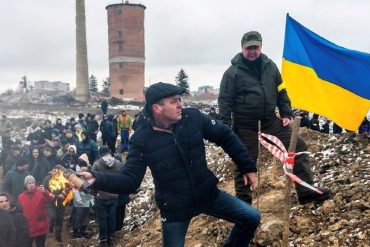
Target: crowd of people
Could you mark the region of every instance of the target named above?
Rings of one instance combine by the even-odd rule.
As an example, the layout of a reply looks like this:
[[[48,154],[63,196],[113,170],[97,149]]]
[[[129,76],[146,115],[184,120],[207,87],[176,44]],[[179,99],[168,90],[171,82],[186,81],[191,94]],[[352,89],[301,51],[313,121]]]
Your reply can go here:
[[[134,122],[124,109],[117,115],[104,115],[100,124],[96,115],[79,113],[78,119],[70,118],[65,124],[60,117],[54,123],[47,119],[42,126],[34,126],[26,139],[30,144],[26,147],[23,140],[11,140],[13,124],[3,115],[0,125],[2,141],[3,184],[0,195],[0,228],[0,236],[4,239],[6,246],[31,246],[34,241],[37,246],[45,246],[46,233],[54,233],[55,241],[62,242],[62,230],[65,213],[69,213],[68,225],[72,228],[71,238],[89,237],[88,224],[91,210],[95,210],[99,233],[99,246],[112,246],[114,242],[114,233],[122,228],[125,215],[125,208],[130,199],[129,195],[137,191],[149,166],[155,186],[155,198],[161,216],[163,247],[184,247],[187,230],[192,218],[203,213],[235,223],[223,246],[248,247],[260,222],[260,213],[252,205],[252,191],[256,184],[256,161],[258,157],[258,141],[259,121],[262,132],[276,136],[288,147],[292,130],[290,125],[293,115],[302,116],[301,126],[326,133],[330,133],[330,120],[320,125],[319,116],[314,114],[310,120],[306,112],[292,112],[288,95],[283,81],[275,63],[261,52],[262,36],[255,30],[242,35],[241,51],[232,58],[230,67],[226,70],[221,81],[218,101],[219,113],[212,107],[207,115],[195,108],[183,108],[180,96],[185,92],[184,88],[161,82],[152,84],[145,93],[146,104],[143,111],[136,115]],[[235,163],[235,197],[217,187],[218,179],[207,166],[204,140],[210,141],[223,148]],[[314,185],[313,174],[306,151],[307,146],[303,138],[298,136],[295,152],[302,153],[295,158],[293,173],[309,185]],[[71,182],[55,188],[54,179],[58,171],[57,165],[73,171],[85,179],[91,189],[95,191],[93,195],[80,190]],[[296,188],[299,203],[304,204],[315,202],[319,203],[333,196],[330,188],[319,188],[319,193],[297,183]],[[119,147],[121,152],[128,152],[124,166],[116,151],[118,135],[121,140]],[[365,118],[358,133],[369,132],[369,121]],[[333,123],[333,133],[343,133],[341,128]],[[131,129],[136,130],[128,142]]]
[[[79,190],[71,183],[60,184],[56,187],[54,178],[58,172],[58,165],[75,172],[88,171],[100,171],[117,173],[123,165],[120,154],[116,152],[117,137],[120,133],[122,140],[119,152],[127,152],[129,134],[132,130],[133,120],[124,109],[119,115],[104,115],[101,122],[96,115],[79,113],[77,122],[72,116],[67,122],[63,123],[61,118],[57,118],[54,123],[47,118],[40,127],[35,123],[24,140],[17,139],[13,140],[10,135],[14,129],[10,120],[3,114],[0,126],[2,140],[1,163],[3,167],[3,179],[0,196],[0,217],[1,225],[7,224],[7,232],[3,232],[5,241],[0,246],[32,246],[33,242],[38,246],[45,246],[46,234],[53,233],[56,241],[62,242],[62,230],[65,216],[70,216],[66,226],[71,228],[70,238],[92,237],[89,228],[89,221],[91,217],[96,217],[98,225],[100,246],[112,246],[114,242],[114,232],[122,230],[125,213],[125,209],[130,200],[129,194],[113,194],[102,191],[97,191],[93,195]]]
[[[341,134],[345,132],[351,132],[348,130],[344,129],[338,125],[333,121],[331,121],[317,114],[311,113],[301,110],[294,109],[292,112],[292,117],[297,116],[301,117],[300,127],[302,127],[323,133],[328,134]],[[366,116],[362,122],[358,130],[358,134],[370,133],[370,122]],[[207,115],[216,120],[220,118],[214,106],[210,108]],[[280,114],[278,110],[276,110],[276,114],[280,119]]]

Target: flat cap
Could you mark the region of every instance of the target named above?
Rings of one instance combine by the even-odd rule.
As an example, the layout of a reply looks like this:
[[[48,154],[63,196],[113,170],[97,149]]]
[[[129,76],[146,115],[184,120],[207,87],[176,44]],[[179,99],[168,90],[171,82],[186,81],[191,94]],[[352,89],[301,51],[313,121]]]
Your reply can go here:
[[[186,88],[179,87],[168,83],[167,83],[160,82],[153,84],[149,87],[145,93],[145,98],[147,106],[147,107],[151,107],[154,103],[164,98],[170,97],[175,95],[179,95],[183,94],[186,90]]]

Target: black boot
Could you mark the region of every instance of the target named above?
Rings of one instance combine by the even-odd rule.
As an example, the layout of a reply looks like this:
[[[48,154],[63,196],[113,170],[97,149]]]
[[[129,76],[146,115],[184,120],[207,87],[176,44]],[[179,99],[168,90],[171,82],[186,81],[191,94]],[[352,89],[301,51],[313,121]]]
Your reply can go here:
[[[102,240],[99,240],[98,245],[100,247],[105,247],[109,246],[108,240],[106,239]]]
[[[311,202],[315,202],[317,203],[328,199],[331,198],[332,194],[330,189],[326,188],[320,188],[319,190],[323,192],[323,194],[319,194],[319,193],[313,191],[307,194],[303,195],[299,195],[298,198],[300,204],[306,204]]]
[[[89,238],[90,236],[90,232],[88,232],[86,226],[82,226],[84,227],[81,227],[81,235],[86,238]]]
[[[75,228],[73,229],[72,238],[81,238],[82,236],[79,229],[77,228]]]
[[[61,232],[62,228],[61,226],[56,226],[55,229],[55,240],[58,242],[62,242],[62,236]]]
[[[108,242],[108,246],[114,246],[115,245],[115,241],[114,237],[109,237]]]

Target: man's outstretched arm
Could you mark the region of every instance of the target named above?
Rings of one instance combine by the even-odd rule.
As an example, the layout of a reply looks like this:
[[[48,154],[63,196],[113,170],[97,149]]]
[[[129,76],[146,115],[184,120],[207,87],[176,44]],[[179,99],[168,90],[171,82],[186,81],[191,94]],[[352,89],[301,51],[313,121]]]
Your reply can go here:
[[[146,170],[147,166],[142,159],[142,155],[138,148],[135,144],[131,144],[130,151],[127,157],[127,161],[120,172],[116,173],[98,172],[99,171],[87,172],[80,172],[76,174],[82,176],[86,181],[92,185],[90,189],[105,191],[110,193],[121,194],[130,194],[135,192],[139,187],[144,177]]]

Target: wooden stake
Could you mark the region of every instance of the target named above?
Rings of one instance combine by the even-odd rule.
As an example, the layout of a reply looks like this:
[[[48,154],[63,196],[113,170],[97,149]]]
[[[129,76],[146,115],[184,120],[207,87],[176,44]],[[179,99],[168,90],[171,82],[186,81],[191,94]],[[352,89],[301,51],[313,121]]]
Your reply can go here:
[[[257,199],[257,210],[259,210],[260,192],[260,173],[261,161],[260,163],[261,155],[261,148],[259,140],[258,141],[258,150],[257,167]],[[261,122],[259,119],[258,124],[258,133],[262,132],[261,131]]]
[[[278,169],[277,167],[276,158],[277,157],[273,156],[272,166],[271,179],[272,184],[274,184],[276,182],[277,178]]]
[[[286,181],[285,198],[284,197],[285,205],[284,217],[283,222],[284,222],[283,231],[283,242],[282,246],[284,247],[288,247],[289,245],[290,220],[291,206],[291,194],[292,182],[289,177],[286,177]],[[295,117],[293,122],[292,125],[292,131],[289,148],[288,147],[288,152],[295,152],[297,141],[297,137],[298,135],[301,118],[302,117]],[[293,173],[292,169],[287,169],[287,172]]]

